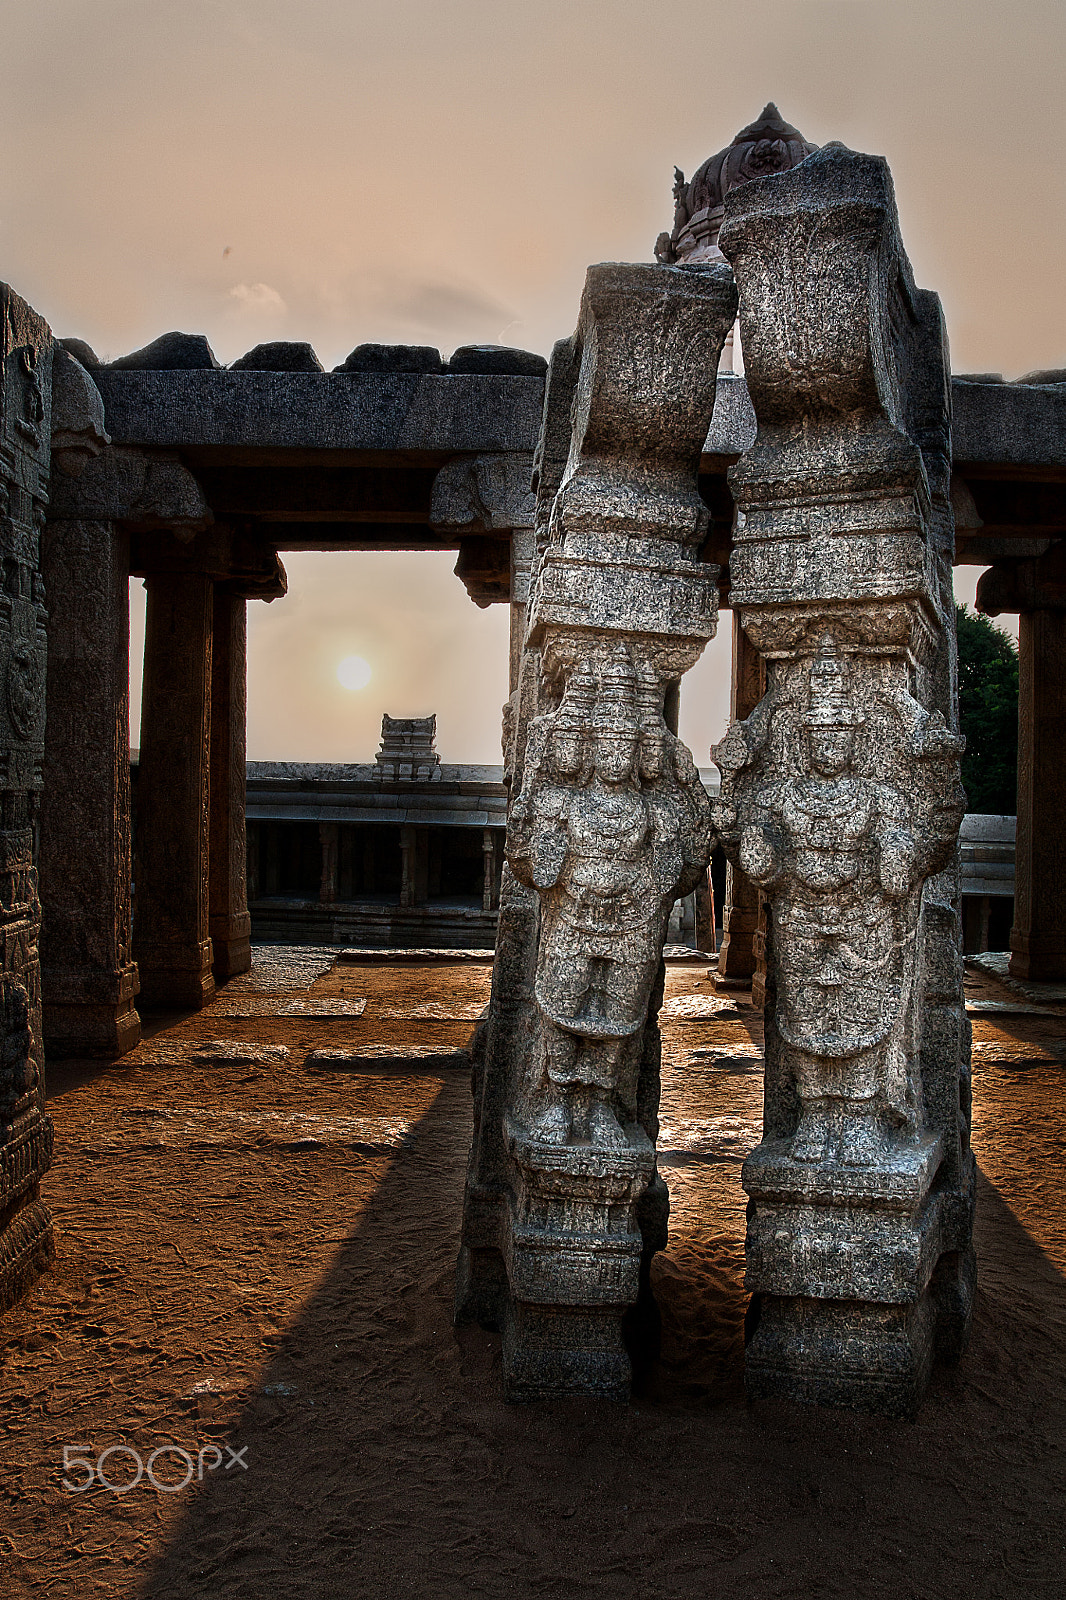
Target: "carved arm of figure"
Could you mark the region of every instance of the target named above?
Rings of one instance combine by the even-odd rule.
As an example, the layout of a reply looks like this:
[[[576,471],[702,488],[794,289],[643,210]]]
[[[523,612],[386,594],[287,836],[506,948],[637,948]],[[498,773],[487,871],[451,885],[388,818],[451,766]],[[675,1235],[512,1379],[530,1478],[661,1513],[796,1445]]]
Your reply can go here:
[[[684,799],[684,812],[679,842],[682,865],[681,877],[675,892],[679,898],[691,893],[705,874],[713,845],[710,801],[688,749],[679,739],[672,737],[674,770]]]
[[[892,819],[887,826],[883,818],[875,833],[879,848],[878,876],[884,893],[891,899],[901,900],[911,888],[916,876],[915,870],[917,852],[913,836]]]
[[[784,876],[784,864],[774,830],[766,824],[745,826],[740,834],[739,855],[739,864],[749,879],[763,889],[770,887]]]
[[[525,887],[541,890],[552,887],[558,880],[565,863],[568,847],[569,791],[554,781],[546,769],[553,720],[548,716],[535,720],[530,729],[527,751],[525,783],[508,816],[507,858],[513,874]]]

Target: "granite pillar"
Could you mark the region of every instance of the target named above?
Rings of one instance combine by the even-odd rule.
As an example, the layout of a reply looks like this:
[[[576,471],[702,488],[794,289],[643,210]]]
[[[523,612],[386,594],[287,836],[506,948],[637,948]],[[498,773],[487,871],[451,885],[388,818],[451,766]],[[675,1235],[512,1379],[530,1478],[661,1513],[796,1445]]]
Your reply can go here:
[[[321,854],[321,876],[319,898],[321,903],[333,904],[338,897],[339,855],[339,825],[335,823],[319,823],[319,835]]]
[[[1017,818],[1015,866],[1015,916],[1010,938],[1010,974],[1024,979],[1066,981],[1066,854],[1062,847],[1062,830],[1066,812],[1066,606],[1059,609],[1042,608],[1019,613],[1019,721]]]
[[[728,271],[606,265],[589,269],[577,334],[553,353],[534,474],[536,551],[523,652],[505,731],[505,764],[511,792],[492,999],[474,1048],[475,1123],[457,1286],[457,1320],[475,1317],[503,1327],[505,1393],[514,1400],[583,1394],[625,1398],[632,1378],[622,1321],[650,1298],[650,1257],[665,1244],[668,1198],[655,1161],[663,942],[672,906],[705,873],[710,848],[707,799],[690,756],[666,721],[667,696],[716,630],[718,568],[698,560],[709,518],[697,490],[698,464],[714,403],[717,360],[734,315],[735,293]]]
[[[1019,684],[1017,818],[1015,858],[1015,906],[1009,972],[1022,979],[1060,981],[1066,978],[1066,857],[1061,847],[1062,822],[1066,809],[1066,547],[1060,540],[1039,557],[997,561],[978,581],[977,609],[993,617],[1007,611],[1019,613]]]
[[[135,873],[134,954],[139,966],[144,1003],[159,1007],[199,1010],[214,995],[213,956],[209,927],[210,783],[214,583],[198,571],[149,574],[138,783],[137,855]]]
[[[232,586],[220,582],[214,586],[212,640],[210,744],[209,932],[212,948],[212,969],[215,980],[220,983],[251,968],[250,929],[247,888],[246,769],[246,597]]]
[[[751,988],[757,965],[755,941],[759,926],[760,894],[737,863],[729,861],[727,865],[726,890],[722,921],[723,933],[715,981],[718,990]],[[765,667],[758,652],[744,634],[739,615],[733,611],[732,623],[731,719],[742,720],[749,716],[765,692]]]
[[[131,835],[129,737],[129,538],[115,523],[102,521],[49,519],[42,538],[42,565],[50,611],[50,643],[47,690],[48,722],[41,818],[41,892],[45,913],[41,947],[44,1039],[49,1055],[116,1058],[133,1048],[142,1036],[135,1000],[139,987],[138,970],[131,956]]]
[[[40,571],[40,533],[49,496],[52,339],[47,323],[5,285],[0,285],[0,682],[0,982],[0,1312],[17,1300],[46,1268],[54,1254],[52,1222],[39,1188],[52,1160],[52,1123],[45,1114],[39,949],[41,918],[35,843],[44,754],[47,643],[45,597]]]
[[[767,661],[767,692],[748,718],[733,723],[714,755],[724,778],[712,819],[729,856],[765,893],[768,906],[763,1140],[747,1159],[748,1392],[909,1416],[917,1409],[935,1358],[958,1359],[969,1329],[975,1270],[971,1239],[976,1172],[969,1144],[969,1031],[963,1003],[957,836],[964,806],[959,767],[952,563],[950,400],[946,342],[938,299],[915,286],[900,238],[886,163],[831,145],[784,174],[754,179],[728,194],[719,244],[736,271],[748,387],[759,428],[755,443],[728,474],[737,505],[730,594],[746,634]]]

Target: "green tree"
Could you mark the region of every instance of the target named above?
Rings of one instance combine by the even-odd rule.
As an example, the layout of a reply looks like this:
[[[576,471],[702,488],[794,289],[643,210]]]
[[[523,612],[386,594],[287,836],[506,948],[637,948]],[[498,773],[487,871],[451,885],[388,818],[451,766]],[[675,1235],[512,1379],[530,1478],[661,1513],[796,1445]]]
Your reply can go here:
[[[962,778],[968,797],[969,811],[1013,815],[1016,807],[1018,688],[1018,654],[1013,640],[987,618],[957,604],[960,727],[968,742],[962,761]]]

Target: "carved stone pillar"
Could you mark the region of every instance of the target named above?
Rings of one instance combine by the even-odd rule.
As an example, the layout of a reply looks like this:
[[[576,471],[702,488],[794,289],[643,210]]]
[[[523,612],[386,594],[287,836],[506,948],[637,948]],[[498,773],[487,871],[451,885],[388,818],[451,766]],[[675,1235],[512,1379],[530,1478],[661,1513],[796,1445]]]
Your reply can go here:
[[[884,161],[830,146],[783,175],[755,179],[729,194],[719,243],[736,270],[748,384],[759,427],[756,443],[729,474],[738,509],[730,592],[745,632],[767,661],[767,695],[715,750],[724,781],[713,819],[728,852],[768,897],[764,1138],[742,1169],[748,1195],[747,1282],[753,1293],[746,1364],[749,1391],[905,1415],[917,1407],[935,1354],[957,1357],[966,1336],[972,1298],[974,1161],[969,1148],[969,1038],[963,1003],[956,843],[964,802],[959,778],[951,562],[949,394],[944,334],[937,297],[916,289],[899,238],[890,178]]]
[[[45,913],[42,941],[43,1021],[46,1048],[51,1056],[119,1057],[139,1043],[142,1027],[134,1004],[140,981],[131,957],[129,691],[129,537],[112,522],[48,520],[42,540],[42,564],[50,612],[47,737],[41,823],[41,892]]]
[[[46,1267],[54,1254],[51,1218],[40,1197],[40,1181],[51,1162],[52,1124],[45,1115],[39,950],[41,915],[34,844],[44,753],[47,613],[39,565],[39,537],[49,493],[52,338],[46,323],[6,285],[0,285],[0,557],[0,961],[0,1311],[18,1299]]]
[[[42,546],[52,639],[48,678],[49,729],[42,813],[43,987],[45,1040],[50,1054],[116,1057],[133,1047],[141,1035],[134,1001],[139,982],[130,938],[129,623],[130,530],[168,528],[191,540],[211,519],[198,484],[175,458],[106,446],[102,401],[88,374],[66,351],[57,353],[53,455],[58,464]]]
[[[993,616],[1009,610],[1019,612],[1019,690],[1017,824],[1015,862],[1015,911],[1011,938],[1010,973],[1024,979],[1062,981],[1066,976],[1066,860],[1061,843],[1062,821],[1066,811],[1066,548],[1060,540],[1040,558],[996,563],[980,580],[977,597],[978,609]]]
[[[1011,935],[1010,973],[1025,979],[1066,980],[1066,864],[1060,835],[1066,808],[1066,605],[1059,609],[1044,608],[1021,613],[1019,633],[1019,731],[1017,825],[1015,883],[1015,917]]]
[[[760,894],[738,865],[731,861],[727,864],[726,895],[723,913],[723,938],[720,948],[715,982],[718,989],[750,988],[756,971],[756,936],[759,925]],[[766,678],[764,662],[744,633],[738,612],[734,610],[732,617],[731,717],[735,720],[744,720],[754,709],[765,693]]]
[[[213,610],[210,735],[209,932],[212,946],[214,978],[220,983],[251,968],[251,959],[247,883],[246,771],[246,650],[247,602],[244,593],[226,584],[215,584]]]
[[[494,907],[495,887],[495,849],[492,829],[485,828],[483,832],[483,882],[482,905],[484,914],[490,913]]]
[[[505,1392],[513,1399],[573,1394],[628,1395],[631,1369],[621,1335],[622,1317],[646,1294],[651,1255],[665,1243],[668,1198],[654,1161],[659,1087],[657,1012],[662,993],[662,945],[672,904],[705,873],[709,851],[708,805],[690,756],[663,720],[666,692],[696,660],[716,626],[718,569],[697,560],[708,518],[697,491],[698,461],[712,409],[718,356],[734,315],[735,293],[728,271],[609,265],[589,269],[577,335],[554,353],[537,462],[537,551],[525,643],[507,741],[511,798],[492,1001],[475,1049],[475,1137],[467,1189],[456,1315],[494,1320],[504,1328]]]
[[[331,904],[337,900],[338,893],[339,839],[339,825],[335,823],[319,823],[319,835],[322,861],[320,891],[319,897],[321,902]]]
[[[199,1010],[214,995],[213,956],[209,926],[211,700],[214,584],[204,573],[149,574],[140,741],[134,946],[145,1004]]]

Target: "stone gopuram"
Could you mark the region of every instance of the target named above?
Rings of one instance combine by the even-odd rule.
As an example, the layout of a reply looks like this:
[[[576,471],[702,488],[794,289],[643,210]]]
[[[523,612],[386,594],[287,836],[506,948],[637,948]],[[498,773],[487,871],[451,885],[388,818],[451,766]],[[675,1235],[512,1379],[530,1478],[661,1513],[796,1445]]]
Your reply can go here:
[[[687,749],[676,739],[676,685],[716,631],[718,569],[699,560],[710,518],[696,488],[700,454],[714,404],[716,366],[737,305],[728,268],[603,265],[589,271],[576,335],[555,348],[537,464],[536,551],[518,689],[507,724],[512,794],[491,1007],[476,1046],[474,1143],[467,1189],[456,1315],[502,1325],[506,1393],[512,1400],[576,1393],[626,1397],[632,1376],[621,1325],[647,1291],[647,1264],[666,1239],[667,1193],[655,1165],[659,1076],[657,1012],[662,996],[662,951],[671,907],[706,871],[710,850],[709,804]]]
[[[747,1351],[748,1391],[909,1415],[920,1401],[934,1356],[958,1356],[967,1332],[973,1288],[974,1159],[969,1147],[969,1032],[963,1009],[957,839],[964,808],[956,714],[949,380],[941,311],[935,295],[916,289],[900,242],[890,177],[883,160],[828,146],[786,174],[755,180],[727,196],[720,242],[736,273],[748,386],[759,427],[756,442],[729,474],[737,509],[730,593],[741,626],[767,663],[767,694],[714,751],[724,778],[713,821],[730,856],[768,898],[764,1139],[743,1166],[748,1208],[747,1283],[753,1294]]]

